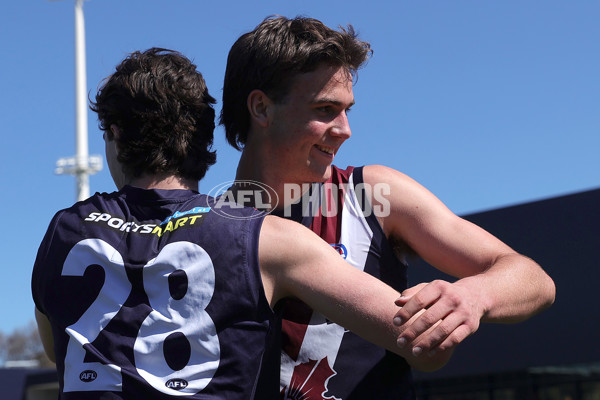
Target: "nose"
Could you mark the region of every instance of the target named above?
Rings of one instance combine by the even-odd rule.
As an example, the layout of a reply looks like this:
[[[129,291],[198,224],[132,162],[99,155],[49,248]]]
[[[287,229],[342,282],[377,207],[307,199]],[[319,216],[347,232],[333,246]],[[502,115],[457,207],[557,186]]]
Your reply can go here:
[[[334,120],[334,125],[330,131],[331,135],[345,140],[349,139],[351,136],[351,130],[349,124],[348,117],[346,111],[342,111]]]

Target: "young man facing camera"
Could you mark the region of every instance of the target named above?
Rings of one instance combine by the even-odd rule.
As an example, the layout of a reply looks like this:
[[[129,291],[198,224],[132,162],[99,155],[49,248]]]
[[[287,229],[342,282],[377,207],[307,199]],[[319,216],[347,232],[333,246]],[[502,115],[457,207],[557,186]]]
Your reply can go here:
[[[229,144],[242,151],[236,177],[239,182],[254,181],[272,189],[280,200],[276,213],[303,223],[340,251],[352,265],[382,280],[405,294],[396,304],[403,306],[394,322],[404,329],[397,342],[412,356],[403,358],[368,343],[297,301],[287,302],[283,312],[280,388],[283,398],[313,399],[334,398],[343,400],[369,398],[414,399],[409,366],[418,367],[415,361],[434,357],[455,347],[478,329],[480,322],[519,322],[552,305],[555,293],[554,282],[533,260],[521,255],[486,231],[454,214],[430,192],[409,177],[393,169],[378,165],[341,169],[332,165],[336,153],[351,134],[347,113],[354,102],[353,77],[371,53],[370,45],[358,39],[351,26],[336,31],[311,18],[269,17],[235,42],[229,53],[224,84],[221,119]],[[455,282],[436,281],[407,289],[407,267],[402,258],[413,251],[435,267],[459,279]],[[272,384],[265,375],[265,386]]]

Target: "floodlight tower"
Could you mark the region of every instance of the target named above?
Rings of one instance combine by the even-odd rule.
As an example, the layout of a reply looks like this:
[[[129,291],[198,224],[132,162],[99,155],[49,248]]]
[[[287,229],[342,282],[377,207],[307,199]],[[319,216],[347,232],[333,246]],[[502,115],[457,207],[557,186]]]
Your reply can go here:
[[[65,174],[75,175],[76,179],[77,202],[89,198],[89,175],[94,174],[102,169],[102,157],[97,155],[88,156],[87,101],[87,94],[85,52],[85,33],[83,7],[84,0],[75,0],[75,71],[76,91],[75,95],[76,105],[76,153],[75,157],[64,157],[59,159],[56,163],[55,173],[60,175]]]

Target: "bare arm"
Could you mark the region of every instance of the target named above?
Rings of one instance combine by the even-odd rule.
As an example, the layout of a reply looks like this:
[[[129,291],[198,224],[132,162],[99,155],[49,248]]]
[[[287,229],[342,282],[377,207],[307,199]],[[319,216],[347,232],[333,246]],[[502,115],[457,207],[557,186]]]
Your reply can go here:
[[[52,362],[56,362],[53,346],[54,342],[50,323],[47,317],[35,307],[35,318],[37,323],[38,329],[39,334],[42,342],[43,347],[48,357]]]
[[[398,238],[404,241],[426,261],[442,271],[460,279],[454,283],[436,281],[424,286],[416,293],[401,299],[396,303],[404,307],[397,313],[398,322],[406,321],[419,312],[426,310],[419,319],[404,331],[401,338],[424,351],[452,347],[477,330],[480,321],[510,323],[524,320],[550,306],[554,301],[555,287],[553,282],[537,263],[515,251],[485,230],[455,215],[431,193],[416,182],[400,172],[381,166],[364,167],[364,179],[367,184],[384,183],[390,186],[387,197],[389,214],[378,217],[388,237]],[[429,337],[418,337],[441,319],[437,329],[429,331]],[[374,199],[375,205],[381,205]]]
[[[451,351],[441,352],[434,357],[424,358],[414,357],[411,353],[398,347],[396,339],[405,327],[393,326],[392,321],[399,308],[394,304],[400,293],[375,278],[349,265],[327,244],[315,234],[300,224],[271,216],[266,217],[261,230],[259,252],[262,277],[267,298],[272,306],[285,297],[296,297],[331,320],[351,330],[363,338],[402,356],[415,368],[426,371],[431,371],[439,368],[445,364],[451,355]]]

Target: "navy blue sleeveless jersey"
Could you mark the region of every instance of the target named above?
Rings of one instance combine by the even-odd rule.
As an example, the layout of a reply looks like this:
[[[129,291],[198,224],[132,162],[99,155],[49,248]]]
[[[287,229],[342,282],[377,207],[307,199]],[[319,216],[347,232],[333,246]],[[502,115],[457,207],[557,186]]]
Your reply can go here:
[[[146,190],[127,186],[119,192],[98,194],[55,215],[39,249],[32,276],[32,291],[36,306],[51,322],[60,383],[60,399],[95,399],[253,399],[258,372],[264,361],[264,352],[271,340],[274,315],[265,298],[258,263],[258,239],[263,216],[252,208],[228,208],[226,204],[217,209],[212,198],[185,190]]]
[[[283,306],[283,318],[281,331],[280,399],[320,400],[327,399],[345,400],[368,399],[414,399],[415,395],[410,368],[404,359],[397,355],[370,343],[328,320],[299,301],[290,299]],[[362,168],[349,167],[345,171],[333,166],[331,179],[323,183],[313,184],[300,201],[283,210],[280,215],[297,221],[310,228],[337,250],[351,265],[376,277],[400,292],[407,287],[407,267],[395,254],[377,219],[377,212],[386,213],[385,209],[372,208],[366,198],[367,192],[385,202],[386,186],[369,187],[363,183]],[[268,374],[261,376],[261,388],[273,385]]]

